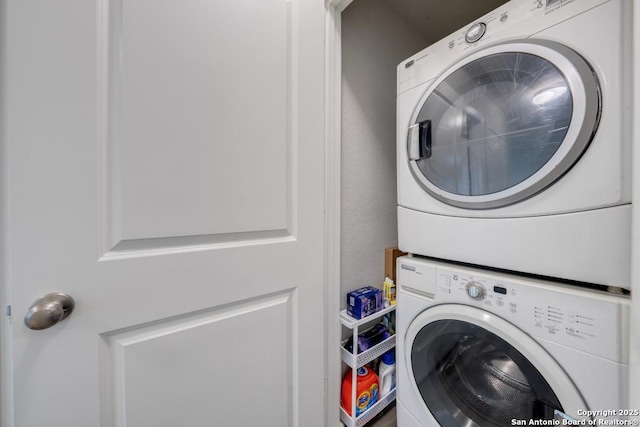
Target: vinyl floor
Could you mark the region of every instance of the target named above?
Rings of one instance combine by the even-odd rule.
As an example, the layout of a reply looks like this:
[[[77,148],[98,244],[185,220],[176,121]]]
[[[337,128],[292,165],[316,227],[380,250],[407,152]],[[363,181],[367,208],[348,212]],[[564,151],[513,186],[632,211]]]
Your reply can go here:
[[[397,427],[396,418],[396,409],[395,404],[393,404],[379,415],[373,420],[367,424],[367,427],[371,426],[372,427]]]

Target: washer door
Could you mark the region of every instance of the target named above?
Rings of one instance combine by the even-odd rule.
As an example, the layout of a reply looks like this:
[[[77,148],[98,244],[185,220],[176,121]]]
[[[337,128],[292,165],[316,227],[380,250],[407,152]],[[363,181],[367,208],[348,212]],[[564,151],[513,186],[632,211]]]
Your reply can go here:
[[[433,307],[420,314],[409,327],[405,342],[405,364],[416,396],[421,396],[426,409],[441,426],[490,427],[500,427],[513,424],[513,420],[553,420],[556,414],[566,414],[578,420],[577,411],[587,407],[576,387],[556,361],[535,341],[527,334],[501,318],[477,308],[461,305],[446,304]]]
[[[601,112],[601,95],[597,77],[587,62],[576,52],[558,43],[539,40],[524,40],[495,45],[475,53],[453,66],[432,83],[414,113],[408,133],[408,159],[413,175],[428,193],[445,203],[462,208],[479,209],[495,208],[517,203],[543,190],[555,182],[574,165],[589,145],[598,126]]]

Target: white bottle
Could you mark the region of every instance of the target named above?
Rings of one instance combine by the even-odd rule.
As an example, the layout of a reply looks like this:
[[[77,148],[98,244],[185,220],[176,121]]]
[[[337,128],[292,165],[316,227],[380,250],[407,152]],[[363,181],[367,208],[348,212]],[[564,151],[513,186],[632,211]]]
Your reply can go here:
[[[378,374],[380,386],[380,397],[384,397],[394,388],[396,384],[395,365],[395,361],[394,350],[390,350],[382,355],[381,362],[379,366],[379,374]]]

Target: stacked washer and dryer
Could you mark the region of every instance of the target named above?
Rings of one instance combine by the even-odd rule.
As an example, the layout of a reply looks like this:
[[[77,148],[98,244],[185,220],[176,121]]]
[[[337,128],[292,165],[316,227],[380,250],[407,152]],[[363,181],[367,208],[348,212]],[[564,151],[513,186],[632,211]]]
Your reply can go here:
[[[399,248],[411,255],[398,259],[398,385],[397,410],[399,427],[526,425],[531,420],[579,420],[623,417],[606,412],[627,408],[631,211],[631,2],[624,0],[513,0],[398,65],[397,138]]]

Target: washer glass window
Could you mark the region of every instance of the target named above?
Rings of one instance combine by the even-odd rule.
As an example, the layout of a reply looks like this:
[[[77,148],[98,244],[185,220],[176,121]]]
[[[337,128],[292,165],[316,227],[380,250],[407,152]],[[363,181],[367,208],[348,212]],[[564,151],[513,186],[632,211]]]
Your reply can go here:
[[[554,420],[554,410],[564,411],[556,395],[539,371],[516,349],[498,336],[476,325],[456,320],[438,320],[424,326],[417,335],[412,345],[411,360],[413,375],[420,393],[427,406],[440,425],[446,426],[487,427],[499,427],[512,424],[512,420]]]

